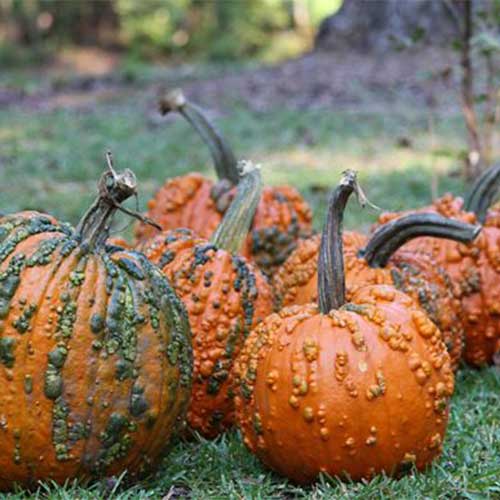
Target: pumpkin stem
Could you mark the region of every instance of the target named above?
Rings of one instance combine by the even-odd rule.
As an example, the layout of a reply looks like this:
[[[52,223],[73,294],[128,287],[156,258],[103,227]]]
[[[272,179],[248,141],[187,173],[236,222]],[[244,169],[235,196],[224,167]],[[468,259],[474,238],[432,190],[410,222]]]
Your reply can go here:
[[[493,202],[494,197],[497,195],[500,188],[500,162],[484,171],[475,181],[466,198],[464,205],[465,210],[474,213],[480,223],[484,223],[487,215],[487,212]]]
[[[110,151],[106,155],[107,165],[107,169],[102,176],[98,184],[99,194],[97,198],[81,219],[76,228],[76,234],[82,245],[90,249],[95,249],[103,245],[108,237],[113,216],[117,210],[124,211],[135,217],[140,217],[139,215],[120,206],[122,202],[135,195],[137,191],[137,181],[135,175],[131,170],[127,169],[122,172],[115,172]]]
[[[240,171],[240,179],[237,185],[237,190],[234,198],[227,210],[221,222],[212,236],[211,241],[217,248],[223,249],[231,253],[238,253],[249,232],[261,195],[262,189],[262,180],[260,171],[260,167],[248,161],[241,161],[237,164]]]
[[[236,185],[239,180],[239,175],[236,158],[231,148],[212,122],[208,118],[202,109],[188,101],[183,93],[180,89],[176,89],[161,97],[159,101],[159,109],[161,114],[165,115],[170,112],[174,111],[182,115],[199,134],[210,150],[217,176],[219,180],[228,179],[232,184]]]
[[[355,191],[359,193],[356,171],[346,170],[339,183],[330,196],[326,221],[323,229],[318,262],[318,291],[319,309],[324,314],[328,314],[331,310],[340,308],[345,302],[345,278],[343,252],[342,229],[344,210],[350,195]]]
[[[365,259],[372,268],[385,267],[393,254],[408,241],[423,236],[434,237],[452,240],[463,243],[471,243],[477,236],[483,227],[469,224],[433,213],[414,213],[389,222],[379,227],[375,232],[365,247],[358,252],[358,256]]]

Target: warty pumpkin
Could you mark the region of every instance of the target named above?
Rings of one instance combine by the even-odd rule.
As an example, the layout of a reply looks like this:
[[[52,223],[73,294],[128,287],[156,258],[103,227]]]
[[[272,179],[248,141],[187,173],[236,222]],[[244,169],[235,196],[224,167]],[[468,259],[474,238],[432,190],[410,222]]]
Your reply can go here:
[[[484,220],[485,224],[480,235],[474,242],[467,244],[427,237],[417,238],[407,243],[404,248],[405,252],[430,255],[436,263],[446,270],[452,281],[456,298],[460,300],[460,307],[462,311],[466,337],[464,359],[470,364],[477,367],[493,362],[495,356],[500,350],[500,250],[499,246],[500,236],[500,224],[496,224],[495,210],[488,210],[499,190],[500,178],[500,165],[496,165],[485,172],[474,185],[464,204],[462,199],[447,195],[436,201],[429,208],[447,217],[471,223]],[[381,223],[398,218],[402,214],[388,213],[379,218]]]
[[[236,187],[239,180],[236,157],[226,141],[200,108],[188,101],[181,91],[177,90],[164,96],[160,101],[160,109],[163,115],[173,111],[179,113],[196,129],[208,146],[212,155],[218,179],[216,183],[197,173],[192,173],[169,180],[160,188],[152,200],[148,202],[148,216],[155,220],[166,230],[182,227],[191,229],[203,238],[210,238],[223,216],[236,192]],[[264,273],[271,275],[275,268],[281,264],[291,252],[299,239],[312,234],[312,213],[308,205],[296,189],[290,186],[277,186],[275,187],[264,187],[245,246],[241,250],[242,255],[255,262]],[[140,223],[136,227],[137,241],[143,242],[157,234],[150,226]]]
[[[34,486],[38,480],[53,480],[60,483],[73,478],[88,479],[127,472],[132,478],[155,466],[162,451],[185,413],[190,396],[192,360],[188,319],[183,305],[161,273],[142,253],[105,246],[111,219],[121,202],[136,192],[135,176],[128,170],[119,174],[110,169],[101,179],[99,196],[75,229],[47,215],[34,212],[17,213],[0,219],[0,491],[12,489],[15,483],[25,487]]]
[[[411,239],[424,235],[431,235],[456,241],[471,241],[477,237],[481,227],[454,221],[433,213],[419,213],[407,215],[382,225],[369,240],[355,233],[343,233],[346,282],[348,300],[358,288],[366,285],[385,284],[394,286],[412,297],[428,314],[430,318],[439,328],[451,357],[453,369],[457,369],[463,352],[464,344],[464,323],[461,313],[461,303],[455,298],[449,275],[426,254],[416,254],[404,250],[404,244]],[[317,263],[321,243],[319,235],[301,242],[279,271],[274,280],[275,308],[296,304],[305,304],[317,301]],[[331,211],[328,216],[333,216]]]
[[[478,222],[484,225],[489,225],[488,221],[496,219],[497,215],[496,211],[491,209],[491,207],[497,197],[500,190],[500,164],[491,167],[483,172],[476,180],[471,187],[465,198],[448,193],[435,200],[429,205],[417,209],[398,212],[385,212],[381,214],[374,228],[374,230],[380,225],[400,217],[411,213],[434,212],[449,218],[457,218],[472,223]]]
[[[297,483],[310,483],[321,473],[359,480],[380,473],[399,474],[414,466],[421,470],[440,454],[447,423],[449,400],[454,388],[454,379],[449,357],[438,329],[412,298],[389,285],[364,286],[356,291],[348,303],[345,298],[341,226],[342,212],[348,197],[355,187],[355,173],[347,172],[332,195],[329,208],[333,213],[327,220],[323,233],[319,261],[318,303],[287,307],[270,316],[253,330],[235,364],[237,422],[246,445],[268,466]]]
[[[246,170],[238,184],[238,192],[210,241],[198,237],[191,229],[180,229],[164,233],[152,240],[144,249],[149,259],[161,268],[185,303],[188,311],[193,338],[194,364],[192,398],[186,419],[190,428],[209,438],[214,437],[232,425],[234,420],[234,404],[231,390],[233,362],[251,328],[272,312],[272,295],[270,286],[262,274],[237,253],[247,234],[260,196],[261,184],[259,169],[250,164],[245,165]]]

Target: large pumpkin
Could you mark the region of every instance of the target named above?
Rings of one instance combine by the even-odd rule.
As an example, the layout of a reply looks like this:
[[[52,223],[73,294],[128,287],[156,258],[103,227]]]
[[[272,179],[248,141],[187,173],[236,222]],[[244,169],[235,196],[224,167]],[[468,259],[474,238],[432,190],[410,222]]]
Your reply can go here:
[[[481,366],[493,362],[496,353],[500,352],[500,272],[500,224],[494,210],[488,209],[497,192],[500,181],[500,164],[486,171],[474,185],[465,203],[462,199],[447,195],[434,202],[432,206],[418,211],[430,209],[447,217],[471,223],[478,221],[486,221],[481,234],[473,243],[465,244],[428,237],[417,238],[407,243],[404,248],[405,252],[429,254],[449,275],[454,285],[455,295],[460,301],[460,306],[463,313],[466,342],[464,358],[472,366]],[[396,219],[404,214],[388,213],[380,217],[380,223]]]
[[[160,188],[152,200],[148,202],[148,215],[157,222],[166,230],[182,227],[189,228],[203,238],[210,238],[221,220],[235,194],[239,178],[235,156],[225,140],[208,119],[201,109],[189,102],[180,91],[175,91],[161,98],[160,109],[163,114],[173,111],[181,113],[199,133],[210,148],[219,182],[214,183],[198,173],[192,173],[169,180]],[[295,188],[288,186],[264,187],[245,247],[241,250],[242,255],[254,261],[269,276],[276,267],[283,263],[301,237],[310,235],[312,231],[312,212],[307,204]],[[143,242],[158,233],[150,226],[139,223],[136,230],[136,235],[139,242]]]
[[[353,173],[349,171],[335,191],[329,208],[336,213],[325,226],[319,263],[319,303],[288,307],[270,316],[251,333],[235,365],[237,421],[246,445],[268,466],[298,483],[310,483],[322,472],[334,476],[347,476],[353,480],[369,478],[379,473],[398,474],[412,467],[423,469],[440,453],[447,423],[449,399],[453,391],[454,381],[449,358],[438,329],[410,297],[391,286],[377,285],[363,287],[354,293],[350,302],[345,302],[341,227],[341,212],[356,182]]]
[[[105,173],[101,182],[99,197],[76,229],[58,222],[52,217],[34,212],[20,213],[0,218],[0,491],[11,489],[14,485],[31,486],[39,480],[53,480],[60,483],[73,478],[85,479],[127,472],[133,477],[145,472],[158,463],[159,456],[185,412],[190,395],[192,363],[188,320],[184,307],[163,275],[143,254],[105,245],[110,220],[118,204],[135,192],[135,178],[129,170],[121,174]]]
[[[382,225],[369,240],[354,233],[343,233],[345,267],[348,299],[359,287],[370,284],[389,284],[410,295],[428,314],[431,319],[439,328],[451,356],[453,369],[457,368],[463,352],[464,344],[464,324],[459,301],[455,298],[449,276],[428,255],[409,252],[399,248],[412,238],[424,235],[433,235],[458,241],[472,241],[477,235],[481,226],[473,226],[432,214],[411,214]],[[321,238],[316,236],[301,242],[279,271],[274,280],[275,301],[277,309],[291,304],[306,304],[317,300],[317,264]]]
[[[188,310],[193,339],[194,365],[192,399],[187,416],[189,427],[207,437],[214,437],[234,423],[233,395],[231,391],[233,362],[251,328],[264,319],[272,310],[272,295],[269,284],[260,272],[237,254],[247,234],[260,194],[260,173],[251,166],[238,185],[238,192],[219,227],[210,241],[200,238],[188,229],[169,231],[155,238],[145,249],[146,256],[159,265],[185,303]]]

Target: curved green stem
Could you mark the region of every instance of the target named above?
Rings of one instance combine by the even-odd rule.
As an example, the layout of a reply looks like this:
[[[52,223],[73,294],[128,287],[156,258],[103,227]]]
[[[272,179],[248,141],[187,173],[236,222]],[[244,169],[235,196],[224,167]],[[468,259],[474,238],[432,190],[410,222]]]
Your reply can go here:
[[[231,253],[238,253],[242,245],[248,234],[259,202],[262,190],[262,180],[260,172],[260,168],[254,165],[250,162],[240,162],[238,166],[241,171],[241,175],[236,194],[233,200],[227,210],[221,222],[212,236],[211,241],[217,248],[223,249]]]
[[[230,180],[235,186],[239,180],[239,175],[236,158],[231,148],[212,122],[208,118],[202,109],[188,101],[181,90],[177,89],[165,95],[160,99],[159,104],[160,112],[164,115],[170,112],[175,111],[182,115],[199,134],[210,150],[217,176],[219,180],[226,179]]]
[[[484,223],[488,211],[500,189],[500,162],[496,165],[492,166],[486,170],[476,179],[465,200],[464,209],[475,214],[479,222]]]
[[[342,234],[342,226],[345,207],[350,196],[354,191],[358,191],[356,173],[348,169],[343,175],[338,185],[332,193],[329,200],[327,218],[323,229],[318,260],[318,293],[319,309],[323,314],[327,314],[334,309],[339,309],[345,302],[345,281]]]
[[[365,247],[359,251],[358,256],[365,259],[371,267],[385,267],[393,254],[408,241],[415,238],[425,236],[448,239],[463,243],[470,243],[475,239],[481,230],[482,226],[468,224],[433,213],[414,213],[386,223],[377,229]]]
[[[91,250],[96,249],[102,246],[108,238],[111,225],[114,214],[119,210],[124,210],[119,206],[122,202],[136,194],[137,190],[137,181],[134,173],[127,169],[121,173],[117,173],[113,168],[111,162],[110,156],[108,153],[108,169],[102,176],[99,182],[99,195],[81,219],[75,230],[76,237],[79,239],[82,245]]]

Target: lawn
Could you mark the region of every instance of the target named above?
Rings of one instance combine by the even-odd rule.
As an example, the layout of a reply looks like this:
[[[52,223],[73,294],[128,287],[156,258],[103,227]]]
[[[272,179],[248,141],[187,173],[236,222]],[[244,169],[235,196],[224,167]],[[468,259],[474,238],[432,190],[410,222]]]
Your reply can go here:
[[[221,128],[230,138],[238,156],[260,162],[267,183],[292,183],[302,191],[315,209],[315,225],[319,228],[328,191],[345,168],[357,169],[366,194],[373,204],[384,209],[418,206],[431,200],[432,186],[441,193],[450,190],[461,193],[465,186],[455,174],[460,164],[458,159],[463,145],[462,121],[458,113],[448,113],[429,131],[427,114],[414,106],[390,106],[383,112],[363,106],[322,109],[267,108],[263,111],[249,111],[235,98],[229,96],[217,118]],[[141,209],[163,179],[195,169],[212,176],[209,157],[205,147],[180,118],[158,119],[154,111],[154,92],[132,86],[118,89],[104,98],[54,107],[15,105],[3,110],[0,116],[0,212],[28,209],[43,210],[75,223],[95,196],[97,179],[104,168],[104,151],[111,148],[117,168],[133,168],[139,180]],[[425,474],[413,473],[399,480],[379,477],[369,483],[347,484],[324,476],[311,488],[299,488],[265,469],[243,446],[237,432],[231,432],[215,441],[176,442],[163,460],[157,473],[140,484],[128,485],[126,477],[111,479],[87,486],[70,484],[64,487],[46,484],[40,486],[35,496],[55,498],[311,498],[471,498],[500,498],[500,372],[496,367],[475,372],[464,367],[458,375],[449,428],[442,457]],[[377,215],[376,209],[360,209],[353,201],[349,208],[347,226],[367,229]],[[130,236],[132,227],[121,215],[116,230]],[[1,498],[27,498],[30,494],[19,491]]]

